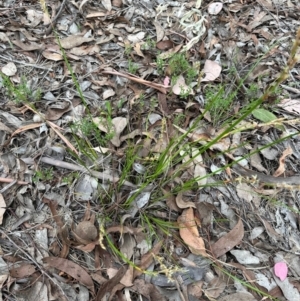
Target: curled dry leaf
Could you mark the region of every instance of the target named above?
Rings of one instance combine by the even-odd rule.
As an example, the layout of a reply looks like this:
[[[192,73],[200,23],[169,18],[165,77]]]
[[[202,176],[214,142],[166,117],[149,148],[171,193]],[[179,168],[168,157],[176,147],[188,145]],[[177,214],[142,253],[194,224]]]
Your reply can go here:
[[[234,247],[240,243],[244,235],[244,228],[241,219],[239,219],[239,220],[234,228],[229,232],[223,236],[215,243],[211,246],[211,248],[213,255],[217,258],[223,255],[229,251]]]
[[[178,219],[179,229],[180,236],[183,240],[188,246],[190,250],[193,254],[198,255],[207,256],[203,239],[200,236],[197,227],[197,223],[195,218],[193,208],[188,208],[190,209],[185,209],[182,214]]]
[[[179,193],[176,198],[176,203],[178,207],[182,209],[185,208],[196,208],[196,206],[194,202],[189,201],[185,201],[183,198],[183,193]]]
[[[285,158],[289,155],[293,154],[293,151],[291,147],[288,147],[283,153],[279,160],[279,165],[278,169],[274,172],[273,176],[276,177],[277,177],[284,173],[285,171]]]
[[[77,280],[88,288],[93,292],[94,292],[94,285],[91,277],[82,267],[75,263],[69,260],[63,258],[55,257],[45,257],[44,259],[43,257],[43,262],[48,265],[62,271],[66,273],[72,277]]]

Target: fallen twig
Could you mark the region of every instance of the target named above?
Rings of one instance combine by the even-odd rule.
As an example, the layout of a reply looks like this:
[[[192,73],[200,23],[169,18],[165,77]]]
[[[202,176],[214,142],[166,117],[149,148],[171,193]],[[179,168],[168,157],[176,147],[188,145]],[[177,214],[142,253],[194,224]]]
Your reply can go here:
[[[140,78],[132,74],[123,73],[113,70],[114,71],[105,70],[101,72],[104,74],[108,74],[115,75],[119,76],[124,77],[131,80],[136,82],[153,88],[159,91],[164,94],[168,93],[167,92],[167,89],[171,87],[160,84],[154,83]]]

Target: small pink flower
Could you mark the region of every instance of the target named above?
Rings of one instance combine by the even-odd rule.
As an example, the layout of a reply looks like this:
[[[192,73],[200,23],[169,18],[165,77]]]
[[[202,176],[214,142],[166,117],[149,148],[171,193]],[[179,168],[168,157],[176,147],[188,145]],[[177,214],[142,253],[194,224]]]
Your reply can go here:
[[[167,76],[166,76],[163,83],[164,83],[164,86],[169,86],[170,82],[170,78]]]
[[[274,272],[277,277],[280,278],[281,281],[284,281],[286,279],[288,272],[288,268],[286,263],[284,262],[279,262],[274,265]]]

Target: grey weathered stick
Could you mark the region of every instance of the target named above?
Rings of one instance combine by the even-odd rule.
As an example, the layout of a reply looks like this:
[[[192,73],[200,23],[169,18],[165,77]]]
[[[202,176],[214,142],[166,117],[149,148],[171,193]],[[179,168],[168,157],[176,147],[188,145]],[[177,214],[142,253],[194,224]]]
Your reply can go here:
[[[41,162],[54,166],[82,172],[88,172],[95,177],[103,181],[116,183],[120,180],[119,177],[117,177],[111,176],[101,172],[90,170],[84,167],[74,164],[62,161],[53,159],[48,157],[41,157],[40,160]],[[125,181],[121,184],[123,184],[130,187],[136,188],[137,186],[130,182],[126,181]]]

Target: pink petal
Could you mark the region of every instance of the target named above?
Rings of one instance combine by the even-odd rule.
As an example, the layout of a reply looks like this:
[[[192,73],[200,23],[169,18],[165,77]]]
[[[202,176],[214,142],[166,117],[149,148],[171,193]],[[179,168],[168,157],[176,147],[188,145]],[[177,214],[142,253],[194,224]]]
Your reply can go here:
[[[280,278],[281,281],[284,281],[286,279],[288,272],[288,268],[285,262],[279,262],[274,265],[274,272],[277,277]]]
[[[164,86],[169,86],[170,82],[170,79],[167,75],[164,80]]]

